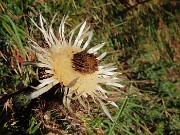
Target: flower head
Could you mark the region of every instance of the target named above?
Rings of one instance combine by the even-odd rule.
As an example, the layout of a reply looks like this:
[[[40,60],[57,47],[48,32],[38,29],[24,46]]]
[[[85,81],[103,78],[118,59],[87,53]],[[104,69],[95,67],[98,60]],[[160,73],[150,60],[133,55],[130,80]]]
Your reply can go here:
[[[95,103],[100,103],[104,111],[108,117],[112,120],[111,116],[108,110],[105,105],[108,103],[118,107],[114,102],[110,101],[107,95],[111,92],[101,87],[106,85],[119,88],[123,87],[120,83],[119,85],[120,79],[116,77],[119,73],[114,71],[118,68],[115,68],[113,63],[111,63],[104,65],[101,64],[101,60],[106,56],[106,51],[100,55],[97,54],[97,51],[103,47],[104,43],[95,46],[89,49],[87,49],[93,34],[93,32],[89,30],[91,28],[86,26],[86,21],[80,24],[73,29],[69,34],[65,34],[65,22],[66,18],[62,19],[59,29],[58,38],[54,33],[52,26],[55,16],[54,17],[50,25],[48,30],[44,28],[45,19],[40,15],[40,27],[32,20],[42,33],[48,45],[48,48],[43,48],[33,41],[32,49],[35,53],[37,57],[38,61],[37,66],[42,68],[46,68],[45,72],[51,75],[51,77],[44,79],[39,80],[40,84],[34,89],[38,90],[29,95],[27,99],[33,99],[46,92],[54,86],[59,83],[63,85],[63,90],[64,94],[63,101],[65,107],[72,111],[70,106],[71,100],[78,100],[83,107],[88,110],[88,102],[87,98],[91,97]],[[79,28],[79,32],[75,38],[75,34]]]

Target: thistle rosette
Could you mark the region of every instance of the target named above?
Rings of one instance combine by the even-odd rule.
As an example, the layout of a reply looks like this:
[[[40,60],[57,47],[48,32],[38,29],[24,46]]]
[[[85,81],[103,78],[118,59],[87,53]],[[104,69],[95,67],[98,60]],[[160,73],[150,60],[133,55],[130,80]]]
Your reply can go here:
[[[103,86],[109,86],[117,89],[125,87],[120,84],[121,79],[116,76],[121,73],[114,71],[118,69],[114,67],[114,63],[111,63],[103,65],[101,61],[106,56],[106,52],[105,52],[98,56],[98,51],[103,47],[105,43],[102,43],[88,49],[89,44],[91,40],[93,33],[90,29],[90,27],[86,27],[86,21],[76,26],[69,34],[65,34],[65,22],[67,17],[63,18],[60,24],[58,36],[55,36],[52,26],[55,16],[54,17],[48,29],[45,29],[44,24],[46,21],[41,14],[40,16],[40,27],[32,20],[36,27],[41,31],[48,46],[49,47],[44,48],[39,45],[35,41],[31,40],[33,43],[32,47],[32,51],[36,54],[38,61],[36,65],[41,68],[46,68],[45,73],[51,75],[48,78],[39,80],[40,84],[36,87],[33,87],[37,90],[28,96],[28,99],[33,99],[48,91],[54,86],[59,83],[63,86],[63,90],[64,94],[63,101],[64,106],[69,110],[72,111],[70,103],[71,104],[72,100],[78,100],[81,105],[87,110],[89,110],[89,96],[95,103],[99,103],[102,107],[107,116],[113,121],[113,120],[105,104],[111,104],[114,106],[118,107],[115,103],[108,98],[109,94],[118,93],[120,92],[105,90]]]

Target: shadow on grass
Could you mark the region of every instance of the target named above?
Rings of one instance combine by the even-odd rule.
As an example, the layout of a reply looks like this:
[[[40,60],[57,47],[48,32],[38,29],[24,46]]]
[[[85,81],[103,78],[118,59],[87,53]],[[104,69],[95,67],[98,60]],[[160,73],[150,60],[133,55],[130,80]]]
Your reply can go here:
[[[68,123],[65,119],[65,117],[69,115],[65,110],[66,110],[63,106],[62,100],[63,98],[63,93],[57,89],[61,87],[60,84],[58,84],[55,86],[50,90],[39,97],[30,101],[28,101],[24,104],[19,101],[18,102],[17,96],[18,96],[23,93],[27,93],[31,91],[33,91],[33,89],[29,86],[18,91],[12,94],[6,95],[2,95],[1,99],[0,100],[0,110],[2,110],[0,114],[0,129],[1,133],[6,134],[26,134],[33,133],[42,134],[41,132],[40,125],[43,129],[44,127],[43,132],[48,132],[48,128],[51,128],[51,125],[55,125],[63,130],[65,130],[65,128]],[[60,120],[53,121],[52,117],[58,117],[56,116],[47,116],[47,113],[50,112],[49,115],[54,115],[50,113],[53,111],[58,111],[58,110],[62,112],[61,115],[59,112],[58,116]],[[38,85],[38,81],[33,81],[32,86],[36,86]],[[37,118],[37,122],[33,123],[32,118]],[[11,108],[6,108],[5,105],[9,104]],[[32,129],[34,128],[32,126],[36,125],[37,123],[36,129]],[[54,129],[54,131],[59,133],[58,129]],[[52,119],[50,121],[46,121],[50,119]],[[47,118],[44,117],[49,117]],[[52,129],[51,132],[53,131]]]

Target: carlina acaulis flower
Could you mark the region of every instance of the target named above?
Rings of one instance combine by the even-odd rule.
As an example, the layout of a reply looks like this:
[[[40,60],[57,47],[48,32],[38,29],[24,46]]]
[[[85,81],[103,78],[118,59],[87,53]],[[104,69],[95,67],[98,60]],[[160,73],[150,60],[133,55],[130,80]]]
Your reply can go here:
[[[32,47],[32,51],[36,54],[38,61],[36,65],[41,68],[46,68],[45,73],[52,75],[48,78],[39,80],[40,84],[36,87],[33,87],[37,90],[28,96],[28,99],[33,99],[48,91],[54,86],[59,83],[62,84],[64,93],[63,102],[64,106],[69,110],[72,111],[70,103],[71,104],[72,100],[78,100],[83,107],[89,111],[89,97],[96,103],[101,105],[103,110],[109,118],[113,121],[113,120],[106,106],[108,104],[118,107],[115,103],[108,98],[108,95],[114,93],[119,93],[119,91],[114,91],[114,92],[104,89],[104,86],[109,86],[116,89],[123,88],[123,85],[120,84],[121,79],[117,77],[120,73],[115,71],[117,68],[114,67],[114,63],[111,63],[103,65],[101,61],[106,55],[106,51],[100,55],[96,52],[103,47],[104,43],[99,44],[89,49],[87,49],[93,35],[93,31],[90,31],[90,27],[86,27],[86,21],[78,25],[67,34],[65,32],[65,22],[68,17],[64,17],[61,22],[59,27],[58,36],[55,36],[52,26],[55,19],[55,15],[53,18],[47,30],[44,26],[45,20],[41,14],[40,16],[40,27],[32,20],[33,22],[43,34],[44,38],[48,45],[48,47],[44,48],[39,45],[35,41],[31,40],[33,43]]]

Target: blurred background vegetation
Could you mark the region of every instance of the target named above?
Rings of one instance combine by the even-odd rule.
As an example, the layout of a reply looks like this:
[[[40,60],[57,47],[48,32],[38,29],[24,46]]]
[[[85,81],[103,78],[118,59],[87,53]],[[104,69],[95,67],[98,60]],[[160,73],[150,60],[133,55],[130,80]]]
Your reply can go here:
[[[9,134],[44,134],[49,133],[56,134],[110,134],[108,135],[127,134],[133,135],[135,134],[176,135],[180,134],[180,88],[180,26],[180,13],[180,2],[175,0],[88,0],[90,1],[82,0],[77,1],[71,0],[5,0],[0,2],[0,83],[0,133]],[[102,112],[100,108],[95,109],[90,119],[87,114],[77,111],[75,115],[69,114],[61,105],[58,109],[42,111],[42,104],[39,100],[29,103],[26,102],[25,97],[26,93],[25,89],[29,90],[28,85],[32,84],[35,77],[35,72],[32,66],[23,65],[23,61],[31,61],[36,59],[26,51],[26,46],[29,46],[29,37],[39,43],[43,43],[43,39],[42,35],[34,25],[30,19],[31,18],[38,22],[39,20],[39,12],[50,22],[56,12],[58,14],[53,28],[58,28],[59,23],[64,15],[68,15],[67,24],[67,30],[69,30],[81,22],[86,20],[94,31],[94,36],[90,44],[93,46],[104,41],[106,44],[103,51],[109,52],[104,63],[113,61],[119,66],[119,71],[123,73],[122,78],[122,83],[128,87],[123,91],[122,97],[118,102],[120,110],[109,108],[111,111],[116,123],[112,123]],[[46,114],[51,116],[46,119]],[[34,108],[34,104],[39,104],[35,107]]]

